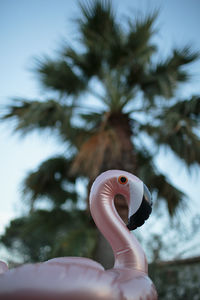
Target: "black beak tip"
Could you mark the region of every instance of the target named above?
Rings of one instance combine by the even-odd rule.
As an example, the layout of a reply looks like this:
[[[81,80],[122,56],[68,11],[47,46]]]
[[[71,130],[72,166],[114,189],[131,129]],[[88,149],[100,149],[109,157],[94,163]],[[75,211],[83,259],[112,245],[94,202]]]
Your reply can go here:
[[[134,224],[131,225],[130,222],[126,225],[127,227],[130,231],[137,229],[136,228],[138,227]]]
[[[152,204],[148,202],[143,198],[143,200],[141,204],[139,209],[137,210],[135,214],[134,214],[130,217],[128,222],[127,227],[130,231],[133,230],[134,230],[138,227],[142,226],[144,223],[149,217],[152,211]]]

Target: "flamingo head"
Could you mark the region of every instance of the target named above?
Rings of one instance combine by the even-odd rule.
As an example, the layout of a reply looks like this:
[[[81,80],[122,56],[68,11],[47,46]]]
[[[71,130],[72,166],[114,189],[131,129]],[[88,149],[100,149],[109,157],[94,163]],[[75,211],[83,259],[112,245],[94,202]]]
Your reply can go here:
[[[140,226],[144,224],[145,220],[147,220],[152,210],[152,202],[151,195],[147,187],[139,178],[132,174],[128,172],[119,170],[110,170],[105,172],[98,176],[93,185],[92,190],[92,194],[96,194],[97,190],[96,189],[97,186],[101,186],[102,183],[106,190],[106,194],[110,194],[111,198],[115,197],[117,194],[121,194],[126,199],[128,206],[129,211],[128,216],[128,222],[127,227],[129,230],[133,230]]]
[[[133,230],[143,225],[146,219],[147,220],[148,219],[150,214],[151,214],[152,208],[152,198],[149,190],[145,184],[137,177],[130,173],[122,171],[118,171],[116,172],[117,178],[117,182],[120,190],[119,191],[127,200],[129,209],[128,218],[128,222],[127,227],[129,230]]]

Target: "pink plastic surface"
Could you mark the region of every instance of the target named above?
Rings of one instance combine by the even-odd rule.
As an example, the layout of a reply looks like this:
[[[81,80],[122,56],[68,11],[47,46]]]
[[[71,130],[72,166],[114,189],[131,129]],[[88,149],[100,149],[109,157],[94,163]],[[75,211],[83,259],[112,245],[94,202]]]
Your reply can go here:
[[[98,263],[86,258],[72,257],[56,258],[44,263],[32,264],[27,264],[12,270],[7,271],[4,268],[4,273],[0,275],[0,300],[23,300],[27,299],[34,300],[44,299],[52,300],[56,299],[61,300],[79,300],[77,299],[89,300],[157,300],[157,294],[154,286],[147,273],[148,269],[146,258],[143,250],[135,237],[127,228],[119,216],[114,205],[114,196],[121,193],[127,200],[129,208],[133,212],[139,208],[143,195],[143,184],[138,178],[131,174],[123,171],[116,170],[112,170],[104,173],[97,177],[91,189],[90,198],[90,207],[92,216],[97,226],[109,242],[113,250],[115,258],[115,264],[113,269],[106,270]],[[120,184],[118,177],[125,176],[129,181],[125,184]]]

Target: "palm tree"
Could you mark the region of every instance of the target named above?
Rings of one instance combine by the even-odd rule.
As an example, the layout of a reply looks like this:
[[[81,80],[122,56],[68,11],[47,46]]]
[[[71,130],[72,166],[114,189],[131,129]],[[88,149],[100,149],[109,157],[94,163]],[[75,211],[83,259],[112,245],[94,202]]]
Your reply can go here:
[[[127,21],[126,26],[119,24],[110,1],[96,0],[80,3],[81,15],[77,20],[78,30],[78,46],[63,45],[57,59],[51,59],[47,57],[38,60],[36,70],[45,89],[52,92],[52,98],[41,101],[36,100],[18,99],[10,105],[4,119],[16,119],[16,129],[22,133],[49,128],[65,142],[68,150],[66,157],[58,157],[43,163],[36,172],[30,174],[25,181],[25,194],[29,196],[31,209],[28,221],[39,213],[34,204],[42,198],[50,198],[53,209],[61,210],[66,203],[65,211],[72,217],[74,212],[84,214],[79,208],[76,191],[74,187],[75,178],[87,178],[89,182],[88,187],[99,173],[108,169],[123,169],[134,173],[146,182],[155,194],[158,202],[165,201],[169,214],[173,216],[181,204],[185,197],[184,193],[173,185],[168,178],[157,169],[154,160],[158,147],[163,146],[174,153],[188,168],[200,162],[200,142],[197,130],[199,124],[200,98],[197,94],[188,99],[180,99],[176,98],[177,87],[190,79],[186,66],[198,58],[199,54],[187,46],[179,49],[174,48],[167,58],[158,59],[158,49],[151,39],[156,32],[154,27],[157,12],[144,17],[131,16]],[[126,206],[122,198],[118,197],[115,204],[118,211],[122,218],[126,220]],[[7,246],[13,246],[16,234],[8,228],[7,237],[10,233],[10,241],[6,240],[6,233],[3,242],[8,241]],[[88,229],[93,227],[89,221],[85,221],[84,217],[83,222]],[[69,192],[66,187],[69,180],[74,190]],[[65,238],[67,242],[71,237],[69,233]],[[61,247],[65,254],[70,250]],[[95,245],[90,242],[91,248]],[[89,255],[93,255],[90,249]],[[50,243],[48,239],[46,246]],[[53,254],[57,253],[55,249]]]

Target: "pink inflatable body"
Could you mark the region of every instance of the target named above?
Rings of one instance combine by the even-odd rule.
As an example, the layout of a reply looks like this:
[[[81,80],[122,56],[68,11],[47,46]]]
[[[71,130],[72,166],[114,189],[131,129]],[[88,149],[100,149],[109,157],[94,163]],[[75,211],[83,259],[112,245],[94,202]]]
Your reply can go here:
[[[56,258],[43,263],[33,264],[28,264],[7,271],[5,265],[0,265],[0,273],[5,272],[0,275],[0,300],[37,300],[41,299],[56,300],[79,300],[77,299],[89,300],[157,300],[157,294],[154,286],[147,274],[147,263],[145,255],[138,241],[130,231],[138,226],[141,226],[148,217],[151,210],[151,200],[147,189],[143,182],[133,175],[124,171],[112,170],[104,173],[97,177],[91,189],[90,198],[90,211],[97,226],[106,238],[112,247],[115,258],[115,263],[113,269],[106,270],[98,263],[89,259],[76,257]],[[129,208],[129,224],[126,226],[119,216],[114,205],[114,198],[116,194],[121,194],[126,198]]]

